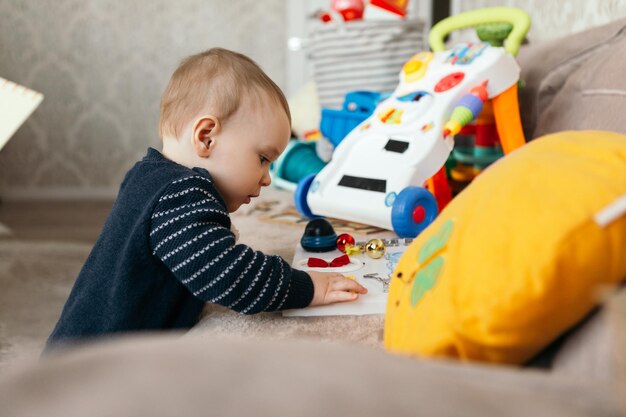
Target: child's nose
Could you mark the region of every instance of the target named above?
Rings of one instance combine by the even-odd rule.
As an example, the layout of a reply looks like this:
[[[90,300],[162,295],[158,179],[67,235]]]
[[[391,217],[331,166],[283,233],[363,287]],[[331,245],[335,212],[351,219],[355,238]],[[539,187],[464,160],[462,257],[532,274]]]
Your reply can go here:
[[[269,173],[269,171],[266,171],[263,176],[261,180],[261,186],[269,186],[271,183],[271,177]]]

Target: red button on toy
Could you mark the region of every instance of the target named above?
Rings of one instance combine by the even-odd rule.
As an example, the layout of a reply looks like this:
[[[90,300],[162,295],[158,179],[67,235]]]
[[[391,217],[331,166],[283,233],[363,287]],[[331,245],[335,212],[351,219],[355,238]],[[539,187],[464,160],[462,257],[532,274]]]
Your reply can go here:
[[[437,84],[434,89],[435,92],[443,92],[448,90],[454,87],[460,83],[464,78],[464,72],[456,72],[446,76],[440,80]]]
[[[417,206],[414,210],[412,214],[412,215],[414,222],[418,224],[424,221],[426,217],[426,212],[423,206]]]

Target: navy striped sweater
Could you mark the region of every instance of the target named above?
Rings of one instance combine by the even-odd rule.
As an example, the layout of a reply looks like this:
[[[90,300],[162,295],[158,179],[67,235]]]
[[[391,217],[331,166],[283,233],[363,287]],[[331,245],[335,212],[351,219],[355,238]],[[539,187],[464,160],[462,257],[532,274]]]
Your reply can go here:
[[[236,242],[224,201],[214,186],[208,172],[200,168],[190,169],[168,160],[152,147],[144,159],[136,164],[127,174],[104,228],[76,281],[58,322],[48,341],[48,347],[60,342],[128,331],[188,328],[196,323],[205,302],[216,303],[245,314],[308,306],[313,296],[313,284],[307,273],[291,268],[280,256],[268,256]]]

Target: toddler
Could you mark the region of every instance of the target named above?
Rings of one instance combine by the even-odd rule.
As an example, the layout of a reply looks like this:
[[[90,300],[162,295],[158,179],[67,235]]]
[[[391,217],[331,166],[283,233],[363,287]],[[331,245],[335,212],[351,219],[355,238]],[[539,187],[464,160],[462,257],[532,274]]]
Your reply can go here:
[[[195,324],[205,303],[217,303],[244,314],[350,301],[367,292],[361,285],[336,273],[303,272],[292,268],[280,256],[269,256],[237,243],[231,228],[229,214],[259,195],[261,188],[270,184],[269,167],[285,149],[290,138],[290,114],[285,97],[273,81],[248,57],[223,49],[215,48],[185,59],[172,76],[161,99],[160,130],[162,152],[150,148],[146,156],[128,172],[102,231],[76,281],[58,322],[48,341],[48,347],[75,340],[131,331],[189,328]]]

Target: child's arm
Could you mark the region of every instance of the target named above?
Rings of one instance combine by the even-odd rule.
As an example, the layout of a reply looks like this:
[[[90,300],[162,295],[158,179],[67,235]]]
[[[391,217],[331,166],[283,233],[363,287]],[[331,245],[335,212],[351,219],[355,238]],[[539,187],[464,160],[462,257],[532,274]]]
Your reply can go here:
[[[216,303],[245,314],[306,307],[310,304],[314,294],[314,285],[308,273],[291,268],[287,262],[278,256],[266,255],[245,245],[237,244],[230,228],[231,224],[225,205],[209,177],[194,175],[171,183],[164,190],[153,210],[151,220],[149,241],[154,254],[192,294],[205,302]]]
[[[341,302],[352,301],[358,298],[358,294],[367,294],[367,289],[355,281],[344,277],[341,273],[329,273],[308,271],[314,286],[314,294],[310,306],[323,305]]]

